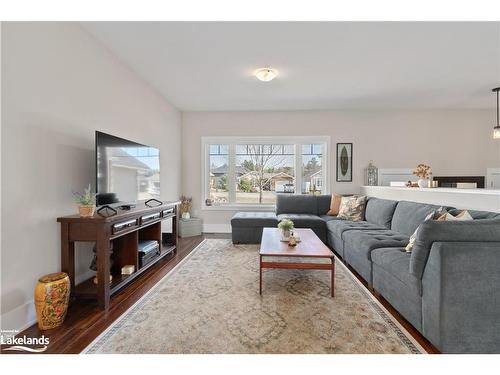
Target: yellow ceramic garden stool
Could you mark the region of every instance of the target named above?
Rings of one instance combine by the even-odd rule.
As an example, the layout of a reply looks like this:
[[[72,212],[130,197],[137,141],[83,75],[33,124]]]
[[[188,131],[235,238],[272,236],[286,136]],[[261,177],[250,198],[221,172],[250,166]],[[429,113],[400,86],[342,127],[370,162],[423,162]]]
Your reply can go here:
[[[70,291],[70,282],[68,274],[61,272],[46,275],[40,278],[35,288],[35,304],[39,328],[42,330],[46,330],[58,327],[62,324],[65,318],[68,306]]]

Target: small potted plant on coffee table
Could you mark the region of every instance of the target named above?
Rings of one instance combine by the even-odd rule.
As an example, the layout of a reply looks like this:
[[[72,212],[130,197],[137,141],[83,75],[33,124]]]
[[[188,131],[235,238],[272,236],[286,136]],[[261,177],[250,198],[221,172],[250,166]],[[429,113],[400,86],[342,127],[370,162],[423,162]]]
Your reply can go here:
[[[95,193],[91,193],[91,187],[90,183],[86,189],[85,189],[83,193],[77,192],[72,192],[75,198],[75,202],[79,205],[79,211],[80,217],[91,217],[94,215],[96,206],[96,198]]]
[[[292,230],[294,229],[294,222],[288,219],[283,219],[278,223],[278,227],[281,231],[281,241],[288,241]]]

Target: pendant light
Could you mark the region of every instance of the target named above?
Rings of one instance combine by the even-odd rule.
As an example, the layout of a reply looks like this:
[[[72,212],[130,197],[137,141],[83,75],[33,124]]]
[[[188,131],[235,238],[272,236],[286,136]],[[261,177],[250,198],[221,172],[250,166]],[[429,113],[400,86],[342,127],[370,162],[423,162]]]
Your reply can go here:
[[[498,87],[491,90],[494,92],[496,92],[497,101],[496,110],[496,118],[497,120],[496,125],[493,129],[493,139],[500,139],[500,131],[499,112],[499,95],[500,87]]]

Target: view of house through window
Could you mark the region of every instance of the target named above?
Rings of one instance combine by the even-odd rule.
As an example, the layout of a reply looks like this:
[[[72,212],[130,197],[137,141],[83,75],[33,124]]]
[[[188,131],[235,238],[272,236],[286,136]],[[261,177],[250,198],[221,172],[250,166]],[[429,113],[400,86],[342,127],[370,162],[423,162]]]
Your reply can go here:
[[[210,182],[210,194],[209,198],[215,203],[220,204],[224,204],[229,202],[228,187],[228,174],[229,160],[228,145],[215,144],[209,146]]]
[[[317,193],[321,194],[324,193],[322,171],[323,144],[306,144],[302,146],[302,194],[312,193],[313,194]]]
[[[208,170],[205,202],[206,206],[217,206],[234,204],[243,205],[271,205],[276,203],[276,194],[322,194],[327,193],[324,181],[325,171],[324,157],[327,143],[275,142],[260,143],[256,142],[243,142],[239,139],[233,142],[207,143],[205,148]]]
[[[294,165],[295,154],[294,145],[285,145],[271,144],[267,145],[257,144],[240,144],[236,146],[236,167],[235,171],[236,177],[236,203],[273,204],[276,199],[275,195],[277,192],[288,193],[294,193],[295,180]]]

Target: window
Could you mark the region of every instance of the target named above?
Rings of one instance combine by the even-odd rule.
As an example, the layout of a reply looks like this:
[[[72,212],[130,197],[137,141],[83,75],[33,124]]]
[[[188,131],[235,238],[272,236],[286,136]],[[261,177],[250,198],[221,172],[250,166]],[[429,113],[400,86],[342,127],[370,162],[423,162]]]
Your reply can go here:
[[[249,137],[205,137],[203,143],[204,166],[203,171],[203,195],[204,207],[259,206],[273,206],[276,201],[276,194],[321,194],[328,193],[328,185],[326,163],[328,153],[329,137],[267,137],[263,138]]]
[[[302,193],[305,194],[310,193],[314,194],[317,193],[321,194],[324,193],[323,188],[323,172],[322,168],[323,146],[322,144],[304,144],[302,147]]]
[[[229,158],[228,149],[228,145],[220,144],[211,144],[209,147],[209,163],[210,167],[209,184],[209,198],[213,204],[227,204],[229,201],[228,178]]]

